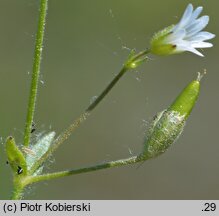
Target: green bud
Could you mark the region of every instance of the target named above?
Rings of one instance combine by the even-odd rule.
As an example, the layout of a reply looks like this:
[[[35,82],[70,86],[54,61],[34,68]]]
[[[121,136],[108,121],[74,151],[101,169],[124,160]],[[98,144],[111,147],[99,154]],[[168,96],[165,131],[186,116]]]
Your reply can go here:
[[[163,153],[175,142],[182,132],[184,128],[186,119],[190,114],[194,106],[199,94],[200,88],[200,74],[198,79],[188,84],[185,88],[168,109],[157,114],[150,126],[149,131],[144,144],[143,152],[140,156],[147,158],[152,158],[157,156]]]
[[[198,76],[197,80],[195,80],[188,84],[181,93],[172,104],[169,108],[169,110],[172,110],[177,112],[181,114],[180,115],[185,117],[186,120],[188,116],[189,116],[196,102],[199,95],[200,89],[200,81]]]
[[[14,138],[10,136],[10,137],[7,138],[6,143],[6,150],[8,161],[14,173],[14,174],[21,175],[19,174],[26,175],[27,173],[27,167],[25,158],[22,152],[18,147],[15,142]]]

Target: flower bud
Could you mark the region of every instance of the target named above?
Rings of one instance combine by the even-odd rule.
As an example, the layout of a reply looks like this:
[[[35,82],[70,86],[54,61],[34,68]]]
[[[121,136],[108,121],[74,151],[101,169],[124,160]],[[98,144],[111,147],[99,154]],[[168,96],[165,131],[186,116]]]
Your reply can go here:
[[[10,136],[10,137],[7,138],[6,143],[6,150],[8,161],[14,173],[19,175],[20,174],[24,174],[24,176],[27,172],[27,167],[25,158],[22,152],[18,147],[15,142],[14,138]]]
[[[175,100],[169,108],[169,110],[173,110],[173,111],[177,112],[186,119],[187,119],[191,112],[196,102],[199,95],[200,89],[200,81],[202,77],[199,73],[197,79],[188,84],[181,93]]]
[[[200,74],[197,79],[188,84],[185,88],[168,109],[163,111],[156,116],[152,122],[147,136],[144,145],[143,151],[141,156],[145,158],[152,158],[157,156],[163,153],[175,142],[182,132],[184,128],[186,119],[190,114],[194,106],[199,94],[200,88]]]

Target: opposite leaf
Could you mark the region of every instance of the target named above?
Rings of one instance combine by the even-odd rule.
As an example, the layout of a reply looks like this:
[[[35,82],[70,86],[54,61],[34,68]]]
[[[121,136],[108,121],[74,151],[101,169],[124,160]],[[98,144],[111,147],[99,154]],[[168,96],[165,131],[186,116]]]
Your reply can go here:
[[[35,144],[31,146],[31,151],[35,154],[26,154],[26,158],[28,170],[30,170],[35,163],[37,161],[46,153],[51,145],[53,140],[55,136],[55,132],[51,132],[45,135],[40,137],[36,144]],[[34,175],[40,174],[42,172],[43,166],[42,166],[37,170],[35,171]]]

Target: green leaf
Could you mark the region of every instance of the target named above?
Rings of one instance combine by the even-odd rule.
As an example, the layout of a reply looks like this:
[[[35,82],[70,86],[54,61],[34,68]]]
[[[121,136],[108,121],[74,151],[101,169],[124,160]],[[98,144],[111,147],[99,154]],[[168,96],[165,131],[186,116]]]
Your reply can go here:
[[[34,154],[26,154],[26,158],[28,169],[29,171],[35,163],[37,161],[47,152],[51,145],[53,141],[55,136],[55,132],[51,132],[47,134],[39,138],[39,139],[35,145],[30,146],[31,150]],[[36,175],[42,172],[43,168],[43,166],[41,166],[34,174]]]

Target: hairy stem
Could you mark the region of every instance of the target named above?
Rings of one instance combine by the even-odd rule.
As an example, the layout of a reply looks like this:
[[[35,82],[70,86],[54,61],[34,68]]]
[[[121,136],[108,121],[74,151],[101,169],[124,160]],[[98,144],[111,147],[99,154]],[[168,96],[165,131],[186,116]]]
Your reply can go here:
[[[52,173],[48,173],[48,174],[30,177],[29,181],[29,185],[30,184],[42,181],[54,179],[67,176],[85,173],[99,170],[104,169],[110,168],[127,165],[132,164],[133,164],[147,160],[148,158],[144,156],[144,157],[140,156],[135,156],[125,159],[115,160],[117,161],[106,162],[101,164],[88,167],[70,170]]]
[[[11,199],[12,200],[21,200],[22,198],[23,190],[24,189],[20,187],[18,188],[17,186],[15,189],[14,187],[13,193]]]
[[[22,199],[23,192],[24,188],[24,185],[22,183],[22,179],[17,176],[14,176],[14,180],[13,181],[14,187],[13,192],[11,198],[13,200],[18,200]]]
[[[64,141],[68,139],[68,138],[74,131],[76,129],[84,122],[91,113],[97,106],[105,97],[116,84],[128,70],[132,69],[130,66],[131,64],[140,59],[146,55],[151,51],[147,49],[133,56],[133,57],[126,62],[120,71],[107,86],[102,92],[88,107],[85,111],[85,112],[80,115],[61,135],[56,139],[50,149],[36,162],[32,168],[29,173],[32,174],[36,171],[39,166],[53,153]]]
[[[41,59],[43,47],[43,42],[45,27],[46,13],[48,5],[48,0],[41,0],[40,5],[39,17],[37,34],[36,36],[35,51],[33,64],[32,75],[32,79],[31,83],[29,99],[27,115],[26,120],[25,130],[24,137],[24,146],[29,146],[31,133],[31,128],[33,121],[36,103],[37,94],[38,86],[38,82],[40,73],[40,69]]]
[[[84,122],[90,114],[91,112],[100,102],[107,94],[113,87],[124,74],[127,70],[127,68],[123,67],[122,69],[114,78],[100,95],[94,102],[90,104],[90,106],[86,109],[84,113],[83,113],[62,133],[54,142],[50,149],[35,163],[30,172],[30,174],[32,174],[57,148],[72,134],[74,130],[80,126],[80,124]]]

